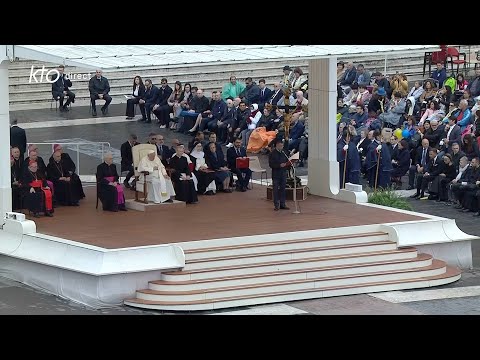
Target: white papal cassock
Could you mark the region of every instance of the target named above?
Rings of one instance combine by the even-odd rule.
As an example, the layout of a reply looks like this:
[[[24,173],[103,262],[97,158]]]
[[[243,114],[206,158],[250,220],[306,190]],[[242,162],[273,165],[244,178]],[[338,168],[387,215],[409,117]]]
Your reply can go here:
[[[164,178],[168,176],[165,168],[160,159],[156,155],[154,161],[150,161],[147,154],[140,162],[138,168],[138,172],[146,171],[150,173],[146,177],[148,194],[147,199],[148,201],[152,201],[157,204],[169,200],[171,196],[175,196],[175,191],[171,180]],[[158,168],[158,170],[154,170],[154,166]],[[143,174],[139,175],[143,177]]]

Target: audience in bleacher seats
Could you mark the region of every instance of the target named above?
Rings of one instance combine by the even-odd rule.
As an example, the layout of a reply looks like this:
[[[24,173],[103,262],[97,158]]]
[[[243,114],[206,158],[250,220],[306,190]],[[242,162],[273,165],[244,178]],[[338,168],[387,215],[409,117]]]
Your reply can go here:
[[[217,186],[217,190],[219,188],[224,192],[233,192],[230,188],[230,182],[231,174],[224,157],[224,153],[217,150],[217,144],[212,142],[208,144],[208,151],[205,155],[206,162],[209,168],[215,171],[215,178]]]
[[[107,78],[102,75],[102,70],[96,69],[96,75],[91,78],[89,82],[89,88],[91,103],[92,112],[92,116],[97,116],[96,107],[96,99],[105,100],[105,104],[102,106],[101,110],[103,115],[106,115],[108,111],[108,107],[112,100],[111,96],[109,94],[110,90],[110,86]]]
[[[65,69],[64,65],[59,65],[57,69],[58,73],[58,77],[51,79],[52,83],[52,95],[55,100],[59,102],[59,109],[62,113],[68,111],[68,106],[75,101],[75,94],[68,89],[73,86],[71,81],[64,73],[64,69]],[[66,103],[64,105],[64,98],[67,97]]]
[[[467,89],[469,82],[467,81],[462,73],[458,73],[456,77],[456,82],[454,90],[453,88],[454,95],[454,99],[457,101],[461,98],[463,97],[463,92]]]
[[[53,147],[53,153],[57,152],[58,151],[60,152],[63,163],[72,171],[71,177],[74,178],[73,183],[75,187],[77,185],[80,198],[81,199],[85,198],[85,195],[81,181],[79,177],[76,173],[76,166],[75,164],[68,153],[64,153],[63,151],[63,147],[59,144],[55,144]],[[49,163],[53,162],[53,154],[52,155],[49,159]]]
[[[153,109],[153,108],[156,104],[158,102],[159,92],[158,88],[154,85],[153,86],[152,80],[146,78],[145,83],[145,94],[144,99],[140,99],[139,102],[140,104],[144,104],[145,108],[146,118],[142,118],[141,121],[145,121],[147,123],[151,123],[151,113]]]
[[[183,110],[180,114],[181,117],[184,117],[184,122],[180,131],[185,130],[182,132],[190,133],[186,130],[189,125],[191,130],[199,117],[206,118],[210,113],[210,104],[208,98],[204,96],[203,90],[199,89],[196,92],[196,96],[193,97],[189,105],[189,110]]]
[[[293,79],[291,84],[291,88],[296,91],[301,90],[302,87],[308,80],[307,76],[304,74],[300,67],[296,67],[293,72],[294,74],[294,79]]]
[[[356,105],[356,112],[352,115],[350,117],[350,121],[349,123],[357,129],[365,127],[365,123],[367,119],[368,115],[367,114],[364,107],[360,105]]]
[[[178,119],[182,109],[181,103],[183,99],[184,95],[184,91],[182,89],[182,85],[180,81],[176,81],[172,92],[167,101],[170,108],[168,113],[173,112],[173,117],[170,124],[169,129],[174,131],[177,127]]]
[[[221,95],[223,100],[227,100],[229,98],[233,99],[240,96],[240,95],[243,91],[245,88],[245,84],[242,83],[237,81],[236,77],[232,75],[233,76],[230,76],[229,82],[224,85],[222,89],[222,93]]]
[[[234,146],[227,150],[227,166],[237,177],[236,185],[236,189],[243,192],[247,191],[250,180],[252,175],[252,171],[247,167],[237,168],[237,158],[244,159],[247,157],[246,148],[242,144],[242,140],[237,138],[234,142]]]
[[[425,120],[429,120],[431,124],[433,115],[434,115],[438,114],[440,109],[440,105],[437,101],[433,100],[428,102],[427,107],[419,122],[419,126],[423,124]]]
[[[480,96],[480,67],[475,70],[475,77],[472,79],[471,80],[467,87],[467,90],[469,90],[472,97],[474,98],[478,96]]]
[[[273,86],[275,88],[274,89],[268,102],[269,103],[274,106],[277,106],[278,101],[284,97],[284,93],[280,82],[275,82]]]
[[[378,130],[374,130],[374,138],[368,148],[365,161],[366,171],[368,178],[369,186],[374,189],[378,188],[386,188],[390,187],[392,166],[390,153],[386,144],[381,142],[381,132]],[[377,172],[377,164],[378,165],[378,171]]]
[[[356,104],[357,99],[358,95],[358,84],[352,84],[352,87],[351,85],[350,90],[346,97],[344,99],[344,104],[348,106],[349,107],[353,104],[354,107]]]
[[[427,120],[424,122],[425,128],[424,126],[425,130],[424,134],[422,134],[422,138],[427,139],[429,142],[430,147],[438,148],[439,142],[440,142],[444,135],[444,127],[440,126],[438,120],[433,120],[431,121]]]
[[[467,102],[467,106],[470,108],[474,107],[475,101],[471,94],[470,90],[466,89],[463,94],[462,100],[466,100]]]
[[[237,110],[235,109],[234,102],[230,99],[226,99],[226,107],[224,115],[222,119],[217,121],[217,128],[218,136],[220,140],[221,144],[226,145],[233,143],[233,131],[236,125],[237,121]]]
[[[32,212],[35,218],[39,218],[39,213],[43,212],[46,217],[53,217],[53,203],[52,194],[46,180],[45,175],[39,172],[37,164],[34,160],[30,160],[29,164],[22,176],[22,185],[24,189],[25,196],[24,197],[26,206],[30,212]]]
[[[180,108],[181,108],[180,112],[178,114],[177,124],[175,128],[176,132],[180,132],[184,133],[186,130],[184,124],[184,118],[185,117],[181,116],[182,111],[189,111],[191,102],[196,96],[197,87],[193,87],[188,83],[187,82],[184,86],[184,90],[181,96]]]
[[[265,79],[260,79],[258,83],[258,84],[260,91],[259,99],[258,101],[259,111],[263,112],[263,110],[265,106],[265,104],[269,102],[273,93],[273,92],[270,88],[266,87],[266,83]]]
[[[345,91],[349,93],[349,88],[351,87],[354,82],[356,78],[356,69],[353,63],[348,61],[345,72],[343,76],[340,81],[340,84]]]
[[[428,79],[424,81],[424,91],[421,95],[419,101],[419,106],[426,106],[429,101],[433,100],[433,99],[436,95],[437,91],[434,84],[432,80]]]
[[[436,97],[433,101],[437,100],[440,104],[440,108],[443,112],[443,116],[448,110],[450,105],[454,100],[454,96],[452,92],[452,88],[447,84],[445,84],[438,92]]]
[[[395,92],[393,98],[389,103],[388,107],[387,107],[385,112],[379,115],[379,120],[382,121],[384,127],[388,127],[395,128],[399,123],[403,123],[406,105],[406,99],[402,97],[401,92]]]
[[[336,119],[337,123],[345,123],[349,122],[349,108],[344,102],[342,98],[338,98],[337,103],[337,108],[336,112],[337,114]]]
[[[52,181],[55,189],[54,194],[55,200],[58,204],[66,206],[79,206],[80,195],[79,190],[81,186],[75,182],[79,181],[79,177],[72,177],[73,171],[70,163],[62,160],[60,151],[58,151],[53,154],[53,162],[50,162],[47,167],[47,178]]]
[[[456,120],[456,125],[459,126],[461,131],[463,132],[467,127],[470,123],[472,114],[470,109],[468,107],[468,102],[466,99],[462,99],[459,103],[458,110],[453,113],[452,116],[454,116]]]
[[[400,93],[402,98],[406,97],[406,96],[408,92],[408,82],[407,78],[405,74],[398,74],[398,73],[393,76],[393,78],[390,82],[390,87],[393,95],[397,92],[399,92]]]
[[[385,96],[389,99],[391,98],[393,91],[387,78],[380,72],[376,72],[371,75],[375,79],[374,84],[374,89],[375,87],[378,89],[383,88],[386,94]]]
[[[248,107],[246,103],[243,101],[241,101],[238,108],[236,116],[237,116],[236,121],[235,127],[233,133],[233,137],[235,138],[240,136],[240,133],[248,128],[248,121],[251,115],[251,111]],[[230,143],[226,145],[229,147],[234,146],[232,145],[234,144]]]
[[[106,153],[104,156],[104,162],[103,162],[97,166],[96,176],[98,189],[98,195],[104,211],[110,211],[114,212],[123,211],[127,211],[125,204],[125,200],[123,188],[119,183],[119,178],[115,164],[113,164],[113,157],[112,153]]]
[[[138,104],[142,115],[142,119],[146,119],[145,109],[145,105],[144,101],[139,100],[145,100],[145,86],[141,77],[136,75],[133,82],[132,94],[131,92],[131,98],[127,99],[126,112],[126,118],[129,120],[134,118],[135,110],[135,105]]]
[[[443,161],[441,173],[439,175],[436,179],[438,182],[438,198],[435,200],[438,202],[444,202],[448,201],[448,186],[452,180],[456,177],[457,172],[453,163],[451,154],[445,154],[443,157]]]
[[[355,79],[352,84],[357,84],[358,86],[363,85],[366,90],[366,86],[369,86],[371,81],[371,75],[369,71],[365,69],[363,64],[359,64],[356,69],[356,74]],[[337,69],[338,71],[338,67],[337,65]]]
[[[209,168],[206,162],[205,158],[205,154],[203,150],[204,146],[204,143],[199,141],[195,141],[192,147],[192,151],[189,155],[191,160],[194,165],[194,173],[196,177],[198,182],[197,186],[197,190],[198,194],[211,195],[215,195],[216,193],[215,175],[213,170]],[[203,135],[203,131],[198,133]]]
[[[267,103],[265,106],[261,116],[257,124],[257,127],[264,127],[268,130],[266,131],[271,131],[273,128],[274,124],[273,120],[274,120],[273,106],[272,105]]]
[[[25,155],[26,151],[27,143],[26,133],[24,129],[19,127],[18,125],[18,121],[16,118],[12,118],[10,122],[11,126],[10,127],[10,145],[13,149],[13,147],[17,147],[19,149],[20,153],[20,157],[23,159]]]
[[[464,152],[470,162],[474,157],[478,157],[480,156],[478,143],[472,134],[466,134],[463,138],[461,149]]]
[[[123,183],[126,188],[130,188],[129,180],[134,176],[133,158],[132,147],[138,144],[137,140],[137,136],[134,134],[130,134],[128,140],[120,146],[121,160],[121,172],[128,171],[128,172]],[[135,189],[135,187],[132,188]]]
[[[345,129],[343,129],[341,140],[337,142],[337,160],[339,163],[340,187],[344,188],[345,183],[360,184],[360,179],[361,161],[359,152],[354,141],[352,141],[352,136],[346,127]],[[346,169],[344,168],[346,163]],[[345,173],[345,179],[343,178]]]
[[[372,95],[367,108],[369,113],[373,112],[379,115],[385,112],[388,107],[389,103],[389,99],[387,97],[387,93],[383,87],[379,87]]]
[[[141,159],[138,166],[139,178],[147,183],[147,200],[155,203],[156,204],[173,202],[171,197],[175,196],[175,191],[171,180],[167,173],[166,169],[161,160],[157,155],[155,151],[151,149],[146,156]]]
[[[179,144],[176,148],[176,152],[170,160],[169,164],[172,171],[171,178],[174,185],[176,196],[176,200],[183,201],[189,204],[194,204],[198,202],[198,198],[193,179],[193,174],[189,166],[187,157],[185,156],[183,144]]]
[[[413,97],[415,101],[415,103],[419,101],[421,95],[423,94],[424,90],[423,85],[422,87],[420,81],[415,81],[414,85],[410,91],[407,96],[407,98],[412,97]]]
[[[211,99],[208,110],[198,116],[194,125],[189,131],[191,133],[195,132],[198,128],[201,131],[205,130],[212,131],[216,131],[220,123],[222,123],[226,113],[227,109],[226,103],[222,100],[221,95],[219,91],[213,91]]]
[[[241,140],[242,144],[242,145],[245,149],[247,147],[249,138],[251,134],[256,127],[258,122],[260,119],[262,115],[260,111],[258,109],[258,105],[253,103],[250,107],[250,115],[247,119],[247,128],[241,131],[239,136]],[[228,143],[227,146],[229,145]]]
[[[452,191],[454,199],[459,203],[454,207],[457,209],[464,212],[468,212],[471,211],[471,202],[478,188],[477,182],[480,182],[480,162],[478,157],[474,157],[471,162],[470,165],[462,174],[459,180],[451,186]],[[468,197],[466,195],[470,193]]]
[[[294,81],[295,77],[295,75],[291,67],[287,65],[283,67],[283,77],[281,83],[281,87],[284,88],[291,88],[292,82]]]
[[[156,104],[153,106],[152,111],[156,116],[158,120],[161,129],[166,128],[167,124],[171,121],[169,115],[171,111],[171,108],[168,103],[168,99],[173,91],[171,87],[169,86],[166,78],[161,78],[161,86],[158,90],[158,95]]]
[[[437,86],[438,88],[442,88],[443,84],[447,77],[446,70],[444,67],[444,63],[442,62],[437,62],[436,67],[436,69],[432,72],[431,77],[432,79],[436,81],[438,85]]]
[[[337,61],[337,82],[340,82],[344,75],[345,71],[345,66],[343,61],[339,61],[338,63]]]
[[[10,158],[11,168],[11,178],[12,200],[12,211],[14,211],[22,209],[22,190],[21,181],[16,172],[14,166],[15,162],[13,157],[11,154]]]
[[[286,150],[291,151],[297,148],[300,142],[300,139],[304,132],[304,126],[303,122],[299,120],[292,117],[290,125],[290,130],[289,134],[288,145]]]
[[[247,77],[245,80],[245,87],[243,91],[239,94],[239,97],[248,105],[255,104],[253,103],[258,103],[260,96],[260,90],[259,86],[255,83],[251,77]]]

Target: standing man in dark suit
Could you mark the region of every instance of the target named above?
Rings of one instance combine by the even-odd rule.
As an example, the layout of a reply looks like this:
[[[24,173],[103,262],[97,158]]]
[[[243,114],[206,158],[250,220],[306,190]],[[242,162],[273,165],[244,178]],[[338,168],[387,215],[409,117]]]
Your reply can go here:
[[[96,75],[90,79],[89,84],[89,89],[91,101],[92,111],[92,116],[97,116],[96,109],[96,105],[95,101],[98,99],[105,100],[105,104],[101,109],[103,115],[107,115],[108,107],[112,100],[111,96],[109,95],[110,87],[107,78],[102,76],[102,70],[96,69]]]
[[[74,102],[75,98],[75,94],[68,88],[72,86],[71,80],[65,76],[64,71],[64,65],[59,65],[57,70],[59,75],[56,80],[52,84],[52,95],[54,99],[59,101],[59,108],[61,112],[68,111],[68,105]],[[64,100],[65,96],[68,97],[67,101],[64,105]]]
[[[275,141],[275,149],[270,153],[269,158],[269,165],[272,170],[273,194],[274,210],[277,211],[280,209],[288,210],[289,209],[286,205],[286,190],[287,170],[289,169],[290,165],[289,159],[283,150],[284,146],[283,140],[278,137]]]
[[[272,90],[266,87],[266,83],[265,79],[260,79],[259,82],[260,93],[259,98],[258,104],[259,110],[262,114],[265,104],[271,99],[272,95]]]
[[[236,167],[236,158],[247,158],[246,149],[240,145],[242,145],[242,140],[237,138],[234,142],[234,146],[227,150],[227,165],[231,171],[237,175],[237,190],[244,192],[247,191],[251,176],[253,172],[248,168],[242,168],[240,169]]]
[[[165,145],[164,140],[164,136],[160,134],[156,135],[157,142],[156,147],[157,145],[157,152],[158,156],[164,165],[165,166],[167,166],[170,159],[173,154],[171,156],[170,154],[168,146]]]
[[[131,134],[126,142],[122,144],[120,149],[121,155],[121,171],[129,171],[124,181],[124,185],[126,188],[130,188],[129,181],[134,174],[133,161],[132,147],[138,144],[137,140],[137,136],[135,134]]]
[[[166,128],[166,126],[169,122],[170,107],[167,102],[172,92],[172,88],[168,86],[168,82],[166,78],[161,79],[161,86],[158,90],[160,91],[158,96],[157,101],[153,107],[153,112],[157,117],[159,121],[160,128]]]
[[[138,102],[141,103],[145,103],[146,118],[147,116],[146,121],[142,117],[141,121],[145,121],[147,123],[151,123],[151,112],[154,107],[157,103],[159,95],[159,91],[157,87],[153,85],[152,80],[146,78],[145,82],[145,86],[146,90],[145,93],[145,97]]]
[[[18,122],[16,118],[11,119],[10,138],[10,145],[12,148],[17,146],[20,151],[20,156],[22,160],[24,159],[24,155],[26,151],[26,147],[27,143],[26,134],[25,130],[21,128],[18,126]]]

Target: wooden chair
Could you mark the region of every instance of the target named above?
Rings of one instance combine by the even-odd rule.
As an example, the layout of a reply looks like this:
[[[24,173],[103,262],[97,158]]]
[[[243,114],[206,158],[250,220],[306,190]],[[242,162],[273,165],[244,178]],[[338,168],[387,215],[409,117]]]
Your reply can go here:
[[[156,153],[157,149],[156,145],[150,144],[139,144],[132,148],[133,161],[135,174],[135,201],[139,201],[139,193],[143,193],[144,196],[143,203],[148,204],[147,181],[145,180],[145,176],[150,174],[146,172],[139,173],[137,169],[141,160],[152,150]]]
[[[267,170],[261,167],[261,165],[258,156],[249,156],[249,168],[252,172],[253,173],[260,173],[260,177],[261,185],[263,185],[263,175],[265,175],[265,180],[268,186],[267,174]],[[252,187],[253,189],[253,175],[251,178]]]

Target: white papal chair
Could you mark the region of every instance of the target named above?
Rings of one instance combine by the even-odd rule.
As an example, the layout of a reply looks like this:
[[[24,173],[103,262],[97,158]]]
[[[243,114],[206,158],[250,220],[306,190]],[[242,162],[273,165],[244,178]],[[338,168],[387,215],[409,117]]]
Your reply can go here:
[[[138,167],[141,160],[151,151],[157,151],[156,145],[150,144],[140,144],[132,147],[132,152],[134,168],[135,176],[135,201],[139,201],[139,193],[143,193],[143,201],[146,205],[148,202],[148,197],[147,188],[148,190],[147,182],[145,177],[149,173],[142,173],[138,172]]]

